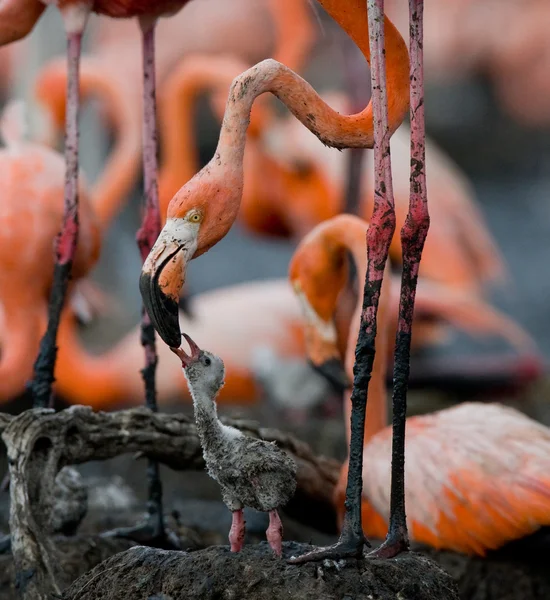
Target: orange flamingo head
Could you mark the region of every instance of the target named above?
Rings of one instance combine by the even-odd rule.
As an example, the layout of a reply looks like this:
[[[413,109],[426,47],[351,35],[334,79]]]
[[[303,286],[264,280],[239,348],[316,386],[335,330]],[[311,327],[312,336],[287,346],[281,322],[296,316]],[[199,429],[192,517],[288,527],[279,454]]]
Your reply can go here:
[[[321,224],[302,240],[290,262],[289,277],[295,293],[301,305],[306,324],[306,349],[311,365],[325,375],[338,389],[350,388],[350,383],[345,371],[338,344],[338,336],[334,318],[340,293],[344,287],[348,276],[347,254],[345,248],[332,239],[326,224]]]
[[[216,173],[217,166],[216,158],[208,165],[183,187],[172,200],[168,208],[166,222],[142,267],[139,285],[145,307],[155,328],[165,343],[171,347],[178,347],[181,339],[178,308],[179,298],[185,279],[188,262],[206,252],[226,235],[237,216],[242,185],[223,172],[223,167]]]

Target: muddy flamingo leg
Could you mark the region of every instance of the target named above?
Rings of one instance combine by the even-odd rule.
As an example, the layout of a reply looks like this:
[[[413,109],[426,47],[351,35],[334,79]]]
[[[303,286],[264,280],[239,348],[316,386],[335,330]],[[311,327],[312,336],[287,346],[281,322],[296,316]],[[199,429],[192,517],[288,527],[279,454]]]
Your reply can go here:
[[[232,512],[232,523],[229,535],[229,539],[231,548],[231,552],[239,552],[242,550],[245,536],[245,523],[243,513],[243,509],[239,509]]]
[[[282,544],[283,526],[277,510],[276,509],[269,512],[269,525],[266,531],[266,537],[269,544],[277,556],[282,556]]]
[[[420,260],[430,221],[428,210],[425,167],[425,131],[423,65],[423,14],[424,0],[409,0],[410,23],[411,95],[410,111],[411,127],[411,151],[410,200],[409,211],[401,233],[403,256],[403,267],[400,296],[399,317],[395,348],[393,382],[393,407],[392,462],[389,530],[385,542],[370,555],[392,557],[409,548],[405,508],[405,473],[404,469],[405,453],[405,432],[412,324]]]
[[[34,365],[33,379],[29,385],[35,408],[46,408],[52,403],[52,388],[57,351],[56,342],[61,313],[64,305],[77,244],[79,227],[78,214],[79,129],[78,125],[79,109],[79,73],[82,37],[90,10],[85,3],[65,8],[62,13],[67,36],[67,51],[68,63],[65,156],[66,167],[64,201],[64,212],[62,228],[56,240],[54,273],[52,287],[49,300],[47,329],[41,341],[39,352]]]
[[[157,179],[158,168],[157,159],[156,91],[155,58],[155,33],[156,19],[144,18],[139,20],[142,33],[143,59],[143,170],[145,201],[145,209],[141,227],[137,233],[136,239],[143,263],[160,233],[161,225]],[[147,471],[148,485],[147,522],[136,527],[120,529],[110,532],[106,535],[129,538],[138,542],[168,548],[179,547],[179,541],[173,533],[166,530],[163,511],[162,488],[158,462],[149,459]],[[157,412],[156,381],[156,369],[158,361],[154,328],[146,311],[142,307],[141,340],[145,353],[145,366],[142,371],[145,390],[145,404],[152,412]]]
[[[367,235],[368,266],[365,279],[360,331],[356,345],[353,388],[351,399],[351,431],[344,520],[339,541],[333,546],[319,549],[289,560],[292,565],[316,560],[335,559],[362,555],[366,540],[362,527],[361,507],[364,431],[367,393],[375,356],[376,321],[384,271],[396,222],[391,175],[390,142],[384,45],[384,0],[367,0],[371,61],[371,78],[374,124],[375,199],[373,212]]]

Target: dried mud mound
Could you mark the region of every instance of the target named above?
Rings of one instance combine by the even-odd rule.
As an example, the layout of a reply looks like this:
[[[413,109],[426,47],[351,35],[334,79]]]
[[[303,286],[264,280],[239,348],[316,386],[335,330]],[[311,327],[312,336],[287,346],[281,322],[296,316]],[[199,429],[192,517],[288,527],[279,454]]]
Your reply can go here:
[[[298,566],[288,565],[285,560],[275,558],[266,542],[248,546],[240,553],[234,554],[225,546],[218,546],[191,553],[158,550],[140,546],[121,553],[105,561],[75,581],[63,594],[63,600],[119,600],[125,598],[136,600],[150,600],[155,597],[167,600],[248,600],[294,600],[396,600],[458,600],[457,588],[451,577],[430,559],[415,553],[404,554],[392,560],[348,560],[338,565],[331,563],[314,563]],[[289,542],[284,545],[284,558],[301,554],[308,550],[310,546]]]

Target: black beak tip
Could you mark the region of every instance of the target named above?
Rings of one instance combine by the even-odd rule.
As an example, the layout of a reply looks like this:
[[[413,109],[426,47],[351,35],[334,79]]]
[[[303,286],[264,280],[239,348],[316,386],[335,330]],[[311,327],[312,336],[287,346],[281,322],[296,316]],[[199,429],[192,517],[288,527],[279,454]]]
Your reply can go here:
[[[163,293],[154,278],[149,273],[141,273],[139,284],[140,290],[144,306],[151,320],[153,326],[163,341],[170,347],[179,348],[181,344],[181,334],[179,322],[179,316],[178,303]]]
[[[317,365],[310,361],[310,363],[314,369],[323,375],[332,385],[337,392],[343,392],[351,387],[351,383],[345,371],[344,365],[341,360],[334,358]]]

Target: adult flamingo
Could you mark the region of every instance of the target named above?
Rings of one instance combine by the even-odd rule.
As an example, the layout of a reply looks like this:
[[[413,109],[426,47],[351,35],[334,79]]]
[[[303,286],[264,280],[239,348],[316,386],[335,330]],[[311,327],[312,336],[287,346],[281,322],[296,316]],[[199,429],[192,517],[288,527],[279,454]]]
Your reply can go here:
[[[249,282],[215,290],[194,297],[189,301],[194,317],[190,319],[180,312],[181,325],[191,334],[199,333],[217,352],[226,355],[226,383],[219,397],[221,403],[242,405],[255,403],[260,399],[252,367],[254,352],[262,346],[270,348],[276,355],[306,362],[300,308],[286,279],[278,279],[261,282]],[[97,409],[107,409],[119,404],[134,405],[142,388],[139,374],[135,369],[132,359],[139,359],[141,349],[139,327],[135,328],[111,348],[100,355],[93,355],[86,350],[78,336],[73,317],[68,314],[60,326],[58,360],[56,366],[56,390],[69,402],[90,405]],[[163,343],[159,348],[158,401],[163,403],[182,398],[191,400],[181,376],[178,365],[168,359],[172,351]],[[235,346],[236,334],[241,342]],[[271,319],[264,319],[265,314],[271,314]]]
[[[198,96],[205,91],[210,91],[212,107],[222,121],[231,81],[248,67],[243,60],[236,56],[197,52],[186,56],[168,77],[163,85],[159,111],[163,162],[159,175],[159,196],[163,225],[165,220],[168,204],[174,196],[198,171],[198,161],[195,150],[193,108]],[[267,0],[275,31],[275,42],[272,57],[294,71],[302,68],[313,44],[313,27],[306,0]],[[244,195],[243,204],[253,204],[257,196],[254,192],[258,179],[253,175],[258,171],[267,172],[272,165],[257,164],[255,157],[263,153],[257,139],[269,123],[273,121],[273,114],[266,102],[255,102],[251,112],[251,122],[247,131],[247,144],[244,157]]]
[[[550,523],[550,429],[509,408],[496,404],[466,403],[434,414],[407,419],[406,445],[407,519],[413,539],[437,548],[482,555],[509,542],[523,537]],[[332,375],[341,364],[340,353],[333,335],[333,313],[338,304],[338,296],[346,281],[346,251],[352,252],[360,279],[367,269],[363,243],[369,226],[366,222],[350,215],[341,215],[316,227],[300,244],[290,264],[289,277],[302,306],[306,325],[306,342],[310,359],[321,370],[328,366]],[[365,534],[383,539],[388,531],[388,512],[390,489],[391,427],[387,427],[385,377],[392,280],[385,276],[380,302],[375,360],[370,385],[365,428],[362,514]],[[345,373],[351,378],[362,307],[360,302],[354,314],[345,355]],[[346,462],[335,492],[335,499],[340,521],[343,517],[347,466]],[[349,396],[345,404],[346,424],[349,424],[350,403]]]
[[[300,238],[320,222],[341,212],[344,202],[345,174],[345,156],[319,144],[316,137],[291,116],[285,119],[277,118],[269,104],[255,102],[248,131],[243,163],[244,182],[239,221],[256,234]],[[471,186],[463,174],[436,146],[427,145],[426,164],[431,173],[432,213],[432,231],[428,237],[421,272],[424,277],[464,290],[479,291],[483,284],[502,275],[505,270],[502,259],[477,207]],[[198,171],[193,116],[194,101],[202,92],[207,91],[214,95],[215,105],[219,104],[221,94],[226,97],[230,80],[243,69],[243,62],[231,57],[196,55],[183,60],[166,81],[159,111],[163,160],[159,175],[159,194],[162,216],[166,213],[168,203],[179,188]],[[392,137],[392,166],[402,178],[409,168],[408,144],[409,130],[403,126]],[[408,207],[408,185],[397,177],[395,188],[397,225],[404,224]],[[373,192],[368,178],[362,187],[365,191],[361,199],[360,214],[365,218],[370,217],[373,205]],[[345,112],[348,104],[342,94],[322,95],[341,113]],[[401,244],[398,236],[394,236],[390,250],[392,260],[401,261]]]
[[[167,221],[142,269],[140,288],[147,310],[161,338],[171,347],[179,347],[181,338],[178,317],[178,301],[188,261],[199,256],[221,240],[227,233],[237,217],[243,189],[243,160],[246,132],[253,103],[256,97],[269,91],[282,100],[296,117],[325,143],[335,147],[373,147],[373,122],[371,105],[358,115],[342,116],[328,107],[307,83],[283,65],[272,60],[267,60],[253,67],[235,79],[231,89],[217,149],[212,160],[175,195],[168,208]],[[408,106],[409,75],[408,51],[401,36],[386,17],[388,67],[387,71],[391,94],[389,113],[392,132],[401,124]],[[353,0],[343,10],[338,0],[322,0],[321,4],[355,42],[369,61],[370,57],[367,15],[363,0]]]
[[[374,269],[369,271],[370,278],[364,287],[373,291],[369,299],[376,316],[382,273],[379,266],[385,264],[393,229],[384,226],[384,221],[395,224],[387,208],[393,208],[393,202],[386,203],[385,179],[391,191],[390,166],[381,154],[381,146],[402,121],[408,105],[409,73],[408,51],[400,34],[384,15],[382,6],[369,3],[368,16],[362,0],[354,0],[344,6],[337,0],[321,0],[321,4],[355,42],[368,60],[373,53],[372,76],[375,102],[357,115],[343,116],[329,108],[307,83],[293,72],[275,61],[264,61],[236,79],[231,89],[217,149],[212,161],[177,193],[169,207],[167,222],[142,269],[140,288],[147,311],[162,339],[171,347],[178,348],[181,340],[177,304],[185,275],[185,267],[188,261],[206,251],[226,235],[237,216],[242,192],[243,177],[242,168],[246,131],[254,98],[269,90],[285,103],[294,115],[326,144],[337,147],[375,147],[380,164],[378,181],[380,195],[373,214],[373,230],[380,231],[379,240],[371,239],[367,245],[377,250]],[[365,541],[361,526],[360,500],[361,488],[361,453],[365,405],[357,401],[352,416],[352,438],[350,445],[354,459],[350,472],[346,520],[340,540],[334,548],[300,559],[307,560],[331,556],[337,558],[348,555],[358,556],[362,553]],[[399,506],[391,514],[405,534],[404,507]],[[399,497],[403,456],[392,473],[397,484],[396,493]],[[386,101],[386,77],[390,82],[391,102]],[[402,548],[393,540],[387,540],[390,548]],[[384,51],[385,30],[389,41]],[[386,73],[385,51],[388,55],[388,68]],[[412,282],[412,307],[415,286]],[[359,390],[368,380],[358,383]],[[389,156],[389,146],[383,152]],[[402,328],[400,320],[398,336]]]

